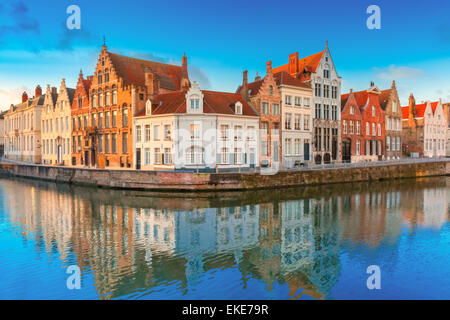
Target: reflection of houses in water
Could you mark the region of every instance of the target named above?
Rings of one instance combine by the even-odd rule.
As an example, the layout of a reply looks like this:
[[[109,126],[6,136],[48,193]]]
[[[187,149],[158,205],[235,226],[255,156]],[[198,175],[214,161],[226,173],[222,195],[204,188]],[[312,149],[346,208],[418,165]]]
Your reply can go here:
[[[248,247],[257,244],[259,232],[259,206],[255,205],[248,205],[244,206],[217,208],[217,252],[227,251],[231,251],[240,256],[243,253],[240,251]]]

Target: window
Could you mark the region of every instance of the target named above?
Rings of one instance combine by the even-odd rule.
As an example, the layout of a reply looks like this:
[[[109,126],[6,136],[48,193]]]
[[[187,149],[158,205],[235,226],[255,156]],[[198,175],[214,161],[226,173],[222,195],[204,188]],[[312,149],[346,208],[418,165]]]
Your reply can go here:
[[[116,105],[117,103],[117,90],[113,90],[112,93],[112,105]]]
[[[150,125],[145,125],[145,142],[146,142],[150,141],[151,137],[151,132]]]
[[[265,102],[263,102],[262,105],[262,114],[269,114],[269,103]]]
[[[345,120],[343,120],[343,134],[347,134],[347,121]]]
[[[117,119],[117,111],[113,111],[112,114],[112,127],[116,127]]]
[[[97,118],[96,120],[97,116],[98,115],[94,114],[92,116],[92,126],[95,127],[96,127],[96,126]]]
[[[390,151],[391,147],[391,141],[389,136],[387,136],[386,141],[386,150],[389,151]],[[395,151],[395,147],[394,145],[394,149]]]
[[[304,115],[304,130],[306,131],[310,130],[310,116],[308,115]]]
[[[145,164],[148,165],[150,164],[150,150],[151,149],[147,148],[145,150]]]
[[[170,140],[171,138],[170,125],[164,125],[164,139],[166,140]]]
[[[291,105],[292,103],[292,96],[288,95],[286,95],[285,98],[285,104],[287,105]]]
[[[301,130],[301,116],[300,114],[296,114],[295,117],[295,122],[294,126],[295,130]]]
[[[262,133],[266,135],[268,135],[269,132],[267,131],[269,131],[268,126],[269,128],[268,123],[269,122],[262,122],[261,125]]]
[[[310,106],[310,98],[305,98],[304,101],[304,107],[305,107],[309,108]]]
[[[235,105],[235,114],[242,114],[242,105],[237,103]]]
[[[329,98],[329,85],[324,85],[324,96],[325,98]]]
[[[370,123],[368,122],[366,122],[366,136],[369,136],[370,134]]]
[[[72,138],[72,152],[75,153],[76,153],[76,138],[74,135]],[[44,141],[46,142],[46,152],[48,155],[49,151],[48,144],[48,140]]]
[[[171,148],[165,148],[164,150],[164,154],[163,161],[164,159],[164,164],[168,165],[172,164],[172,155]]]
[[[200,124],[191,124],[190,127],[191,139],[200,139]]]
[[[354,134],[354,122],[352,121],[350,121],[350,134]]]
[[[237,141],[241,141],[242,139],[242,126],[235,126],[234,129],[234,140]]]
[[[228,152],[228,148],[224,147],[220,150],[222,151],[221,154],[221,163],[223,164],[227,164],[229,163],[228,159],[229,161]]]
[[[378,136],[381,136],[382,134],[381,124],[378,124]]]
[[[154,164],[160,164],[160,148],[154,148]]]
[[[285,139],[285,153],[286,155],[290,155],[291,153],[291,140],[292,139],[289,138]]]
[[[247,133],[248,131],[247,140],[250,141],[254,141],[255,139],[255,128],[252,126],[250,126],[249,125]]]
[[[332,99],[337,99],[337,88],[336,86],[332,86]]]
[[[297,138],[294,141],[294,154],[296,155],[300,155],[301,153],[301,140]]]
[[[397,111],[397,105],[396,101],[393,101],[392,104],[392,112],[396,113]]]
[[[356,142],[356,155],[361,155],[361,142],[362,141],[358,140]]]
[[[338,106],[334,105],[332,107],[332,120],[338,120],[337,107]]]
[[[104,106],[104,97],[103,93],[100,93],[99,96],[99,106],[102,107]]]
[[[105,149],[105,153],[109,153],[110,152],[109,139],[109,134],[105,134],[104,138],[105,142],[104,140]]]
[[[128,126],[128,110],[125,106],[122,112],[122,121],[123,127]]]
[[[88,125],[88,120],[87,116],[84,116],[83,119],[83,125],[85,129]],[[62,120],[61,122],[61,127],[62,125]]]
[[[375,123],[372,123],[372,136],[376,136],[376,127]]]
[[[159,140],[159,125],[156,125],[152,128],[154,129],[153,132],[154,130],[153,139],[155,140]]]
[[[401,149],[401,138],[399,137],[397,137],[396,141],[397,139],[397,151],[400,151]]]
[[[372,117],[375,117],[376,115],[376,111],[375,106],[372,106]]]
[[[78,147],[78,152],[81,152],[82,151],[81,136],[76,137],[79,139],[77,139],[78,141],[77,140]],[[56,150],[56,140],[55,142],[55,152]],[[53,152],[53,142],[52,144],[52,154]]]
[[[222,125],[220,126],[220,130],[221,140],[223,141],[227,141],[228,139],[228,134],[229,126],[227,125]]]
[[[109,128],[110,124],[110,112],[106,112],[105,115],[105,128]]]
[[[272,85],[270,85],[269,88],[269,95],[273,95],[273,93],[274,89]]]
[[[80,95],[78,98],[78,108],[82,108],[82,99]]]
[[[315,96],[320,97],[321,95],[321,84],[316,83],[315,86]]]
[[[106,92],[105,95],[106,96],[105,103],[106,106],[110,106],[111,104],[111,94],[110,92]]]
[[[191,109],[194,110],[198,110],[199,108],[199,99],[191,99]]]
[[[144,100],[144,94],[140,93],[139,96],[139,100],[142,101]]]
[[[329,79],[329,70],[324,70],[324,78]]]
[[[354,115],[354,112],[355,110],[353,106],[351,106],[350,109],[350,114],[353,115]]]
[[[116,144],[117,140],[116,142],[117,138],[117,134],[113,133],[111,136],[112,138],[111,142],[112,148],[112,153],[116,153],[117,151]]]
[[[103,127],[103,113],[101,113],[100,112],[99,117],[98,127],[101,128]]]
[[[301,106],[302,104],[302,97],[295,97],[295,106]]]
[[[128,135],[127,133],[123,133],[122,136],[122,153],[128,153]]]
[[[291,130],[291,124],[292,118],[292,114],[288,113],[287,112],[285,119],[285,129],[287,130]]]
[[[273,103],[272,105],[272,109],[273,115],[279,115],[280,113],[280,107],[278,103]]]
[[[103,151],[103,135],[100,134],[98,137],[99,148],[99,152],[102,153]]]
[[[357,121],[356,124],[357,126],[357,130],[356,132],[359,136],[361,133],[361,125],[360,121]]]
[[[321,105],[319,104],[315,104],[315,117],[316,119],[320,119],[321,117]]]
[[[329,105],[324,105],[324,119],[328,119],[326,120],[330,119],[330,114]]]
[[[141,126],[136,126],[136,142],[141,142]]]

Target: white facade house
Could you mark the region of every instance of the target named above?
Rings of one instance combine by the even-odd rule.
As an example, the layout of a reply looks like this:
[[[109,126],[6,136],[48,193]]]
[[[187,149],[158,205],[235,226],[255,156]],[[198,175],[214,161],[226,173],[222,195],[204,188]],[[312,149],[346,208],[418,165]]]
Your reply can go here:
[[[446,157],[447,133],[447,122],[441,101],[432,103],[428,102],[425,109],[424,116],[424,156],[432,158],[433,157]]]
[[[311,108],[313,108],[313,130],[312,159],[316,164],[338,161],[342,160],[341,149],[341,119],[340,115],[341,79],[338,74],[332,59],[327,43],[326,48],[322,51],[313,55],[303,58],[299,58],[298,52],[294,53],[289,56],[289,64],[284,65],[273,69],[274,73],[285,71],[294,77],[310,85],[313,91],[313,97],[311,103]]]
[[[284,168],[292,168],[301,166],[311,161],[312,125],[313,114],[312,101],[312,90],[310,86],[291,76],[286,72],[283,71],[274,75],[276,81],[282,95],[281,122],[282,152],[282,163]]]
[[[187,169],[201,170],[232,169],[248,169],[254,167],[259,163],[258,156],[258,137],[259,117],[250,105],[244,101],[240,95],[233,93],[206,91],[201,90],[195,82],[187,92],[183,91],[158,95],[153,101],[148,100],[145,109],[134,118],[134,157],[137,169],[152,170],[164,170]]]

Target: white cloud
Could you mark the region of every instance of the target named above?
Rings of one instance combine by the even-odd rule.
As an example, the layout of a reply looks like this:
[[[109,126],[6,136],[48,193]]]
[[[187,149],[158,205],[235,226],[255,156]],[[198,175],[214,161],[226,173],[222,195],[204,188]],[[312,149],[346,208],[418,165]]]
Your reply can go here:
[[[381,69],[379,68],[374,68],[377,72],[377,77],[381,79],[389,80],[410,79],[420,78],[425,76],[427,74],[421,69],[408,67],[406,66],[400,66],[390,65],[389,67]]]

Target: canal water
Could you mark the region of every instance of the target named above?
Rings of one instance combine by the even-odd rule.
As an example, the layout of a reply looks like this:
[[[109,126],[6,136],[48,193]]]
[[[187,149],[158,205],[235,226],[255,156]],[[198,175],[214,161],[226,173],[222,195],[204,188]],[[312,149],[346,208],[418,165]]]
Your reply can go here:
[[[267,191],[213,194],[150,194],[145,192],[108,190],[10,178],[0,178],[0,299],[345,299],[450,299],[450,223],[449,218],[450,178],[440,177],[375,183],[359,183]],[[381,289],[369,289],[367,283],[369,277],[379,275],[367,273],[368,266],[378,266]],[[80,269],[80,289],[71,289],[77,273]]]

